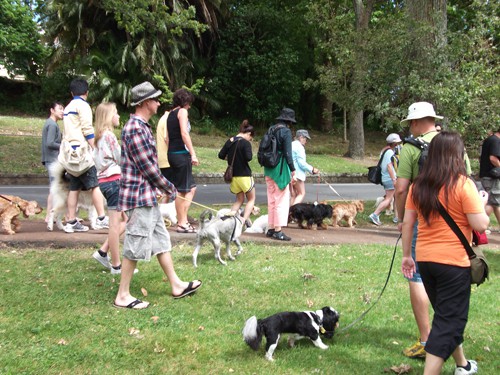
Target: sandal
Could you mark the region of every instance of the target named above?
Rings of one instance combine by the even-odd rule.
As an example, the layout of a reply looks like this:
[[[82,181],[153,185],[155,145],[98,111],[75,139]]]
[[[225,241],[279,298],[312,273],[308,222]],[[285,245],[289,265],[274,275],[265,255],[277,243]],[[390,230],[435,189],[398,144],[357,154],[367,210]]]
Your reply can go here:
[[[192,225],[188,223],[184,226],[178,224],[177,227],[177,233],[196,233],[196,232],[195,228],[191,226]]]

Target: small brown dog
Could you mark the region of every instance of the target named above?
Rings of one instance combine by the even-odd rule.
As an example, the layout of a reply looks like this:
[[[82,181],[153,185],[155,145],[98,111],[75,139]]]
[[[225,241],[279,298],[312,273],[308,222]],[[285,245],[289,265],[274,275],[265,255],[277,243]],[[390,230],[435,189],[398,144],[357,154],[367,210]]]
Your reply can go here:
[[[26,218],[42,212],[42,207],[35,201],[27,201],[17,196],[3,195],[0,198],[0,231],[7,234],[13,234],[21,228],[21,224],[17,216],[22,213]]]
[[[333,205],[332,226],[337,227],[340,221],[343,220],[347,221],[348,226],[352,228],[356,223],[355,219],[357,212],[364,212],[364,202],[359,200],[354,200],[356,201],[342,203],[338,203]]]

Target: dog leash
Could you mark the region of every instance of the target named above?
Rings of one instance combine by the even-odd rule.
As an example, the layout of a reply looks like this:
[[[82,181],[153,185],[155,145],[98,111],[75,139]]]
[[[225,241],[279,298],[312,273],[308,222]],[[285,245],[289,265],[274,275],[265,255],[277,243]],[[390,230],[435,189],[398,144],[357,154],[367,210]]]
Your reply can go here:
[[[340,198],[344,201],[348,201],[343,197],[334,189],[332,185],[328,183],[325,179],[320,176],[320,174],[318,174],[318,183],[320,180],[324,183]]]
[[[176,199],[180,199],[179,198],[185,201],[187,201],[191,203],[199,206],[206,209],[210,210],[214,212],[218,212],[218,211],[212,208],[199,203],[192,200],[190,200],[179,195],[177,195]]]
[[[386,288],[387,285],[390,278],[396,254],[397,248],[398,243],[402,236],[400,233],[395,245],[393,254],[389,269],[389,271],[384,285],[376,301],[365,311],[357,318],[352,322],[348,325],[339,330],[338,332],[343,332],[347,330],[353,326],[361,320],[379,301]]]
[[[10,202],[10,204],[14,205],[18,207],[19,207],[19,204],[16,202],[15,202],[12,200],[2,195],[0,195],[0,199],[1,198],[9,202]]]

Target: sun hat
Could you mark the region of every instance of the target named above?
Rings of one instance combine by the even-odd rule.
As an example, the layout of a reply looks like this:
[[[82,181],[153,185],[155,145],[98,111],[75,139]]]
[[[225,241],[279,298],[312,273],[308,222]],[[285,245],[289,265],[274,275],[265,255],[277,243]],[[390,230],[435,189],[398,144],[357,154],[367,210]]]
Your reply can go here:
[[[386,141],[388,144],[397,143],[403,142],[402,141],[400,137],[397,133],[392,133],[387,136]]]
[[[285,121],[289,122],[296,123],[295,117],[295,113],[292,109],[284,107],[281,111],[280,115],[275,119],[278,120]]]
[[[438,119],[443,119],[443,117],[436,115],[433,105],[427,102],[416,102],[409,106],[408,111],[408,117],[401,121],[402,122],[428,117],[432,117]]]
[[[307,130],[303,129],[300,129],[296,131],[296,138],[303,137],[308,138],[306,139],[311,139]]]
[[[158,97],[162,94],[162,91],[155,89],[153,85],[147,81],[133,87],[131,91],[132,101],[131,105],[136,106],[146,100]]]

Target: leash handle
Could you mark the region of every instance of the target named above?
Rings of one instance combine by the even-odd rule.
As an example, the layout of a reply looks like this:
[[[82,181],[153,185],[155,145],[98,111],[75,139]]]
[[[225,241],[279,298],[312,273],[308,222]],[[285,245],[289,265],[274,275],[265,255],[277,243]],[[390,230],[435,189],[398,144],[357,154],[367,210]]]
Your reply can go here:
[[[356,324],[378,303],[388,284],[392,270],[396,254],[397,248],[398,243],[402,236],[400,233],[395,245],[393,254],[389,269],[389,271],[384,285],[376,301],[364,312],[361,315],[348,325],[339,330],[339,332],[343,332],[347,330]]]

